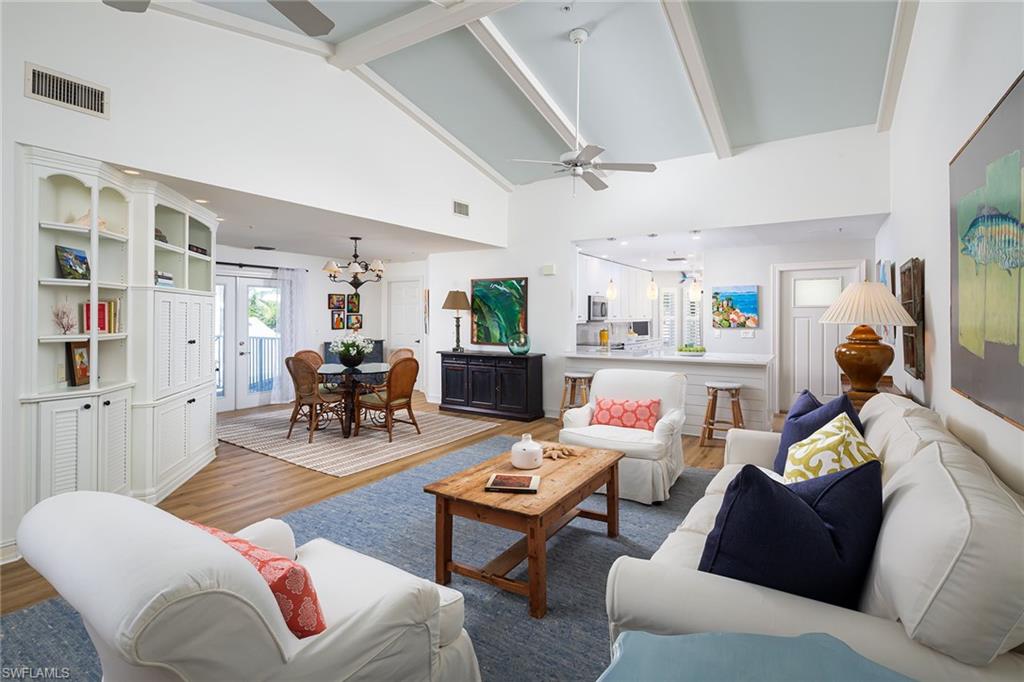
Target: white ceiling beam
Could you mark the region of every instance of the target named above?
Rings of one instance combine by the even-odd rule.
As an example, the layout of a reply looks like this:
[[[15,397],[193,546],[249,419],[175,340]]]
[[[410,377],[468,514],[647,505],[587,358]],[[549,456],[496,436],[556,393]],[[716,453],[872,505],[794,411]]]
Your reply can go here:
[[[490,19],[486,17],[466,24],[466,27],[509,77],[543,118],[570,149],[574,149],[576,130],[574,122],[560,109],[540,82],[530,70]],[[580,137],[581,149],[587,143]]]
[[[912,36],[919,4],[918,0],[900,0],[897,6],[896,14],[881,97],[876,122],[876,131],[884,132],[890,129],[894,115]]]
[[[683,0],[662,0],[662,4],[674,36],[695,98],[714,150],[719,159],[732,156],[732,148],[711,78],[704,57],[700,42],[687,2]]]
[[[329,58],[330,63],[344,71],[393,53],[456,28],[518,3],[518,0],[465,0],[446,8],[436,3],[426,6],[338,43],[333,56]]]
[[[327,58],[334,54],[333,46],[325,41],[274,26],[191,0],[156,0],[149,5],[152,10],[191,20],[244,35]]]
[[[425,112],[413,103],[366,65],[360,65],[351,69],[352,72],[405,113],[494,182],[510,193],[515,185],[456,138]]]

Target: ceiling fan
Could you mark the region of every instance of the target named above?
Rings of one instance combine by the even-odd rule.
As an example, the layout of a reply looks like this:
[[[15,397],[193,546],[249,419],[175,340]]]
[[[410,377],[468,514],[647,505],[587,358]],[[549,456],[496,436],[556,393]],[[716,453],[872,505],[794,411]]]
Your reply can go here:
[[[569,39],[577,48],[576,104],[575,144],[573,150],[562,154],[558,161],[546,161],[526,159],[512,159],[517,162],[543,164],[557,167],[555,175],[567,173],[573,178],[573,193],[575,197],[575,179],[580,178],[595,191],[607,190],[608,186],[602,179],[605,171],[652,172],[656,170],[656,165],[652,163],[612,163],[598,162],[594,160],[606,150],[598,145],[589,144],[581,149],[579,140],[581,53],[583,44],[589,37],[588,30],[581,28],[576,28],[569,33]]]
[[[335,27],[334,22],[311,3],[306,0],[267,0],[268,3],[306,34],[312,37],[324,36],[330,33]],[[120,11],[140,13],[146,11],[150,4],[150,0],[103,0],[103,3]]]

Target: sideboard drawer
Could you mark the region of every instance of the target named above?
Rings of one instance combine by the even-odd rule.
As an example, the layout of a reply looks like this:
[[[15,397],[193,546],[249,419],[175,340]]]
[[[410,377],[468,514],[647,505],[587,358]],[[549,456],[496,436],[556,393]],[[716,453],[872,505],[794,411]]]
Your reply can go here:
[[[497,366],[506,367],[525,368],[526,364],[526,358],[497,358],[495,361]]]
[[[468,356],[468,363],[471,365],[476,365],[493,366],[495,363],[495,358],[483,356]]]

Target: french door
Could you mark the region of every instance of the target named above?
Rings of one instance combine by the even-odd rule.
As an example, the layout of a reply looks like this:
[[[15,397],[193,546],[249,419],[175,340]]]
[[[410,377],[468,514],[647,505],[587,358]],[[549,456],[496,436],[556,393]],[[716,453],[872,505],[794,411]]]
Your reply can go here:
[[[215,284],[216,309],[215,336],[216,350],[218,411],[228,411],[270,404],[275,381],[289,380],[282,376],[281,342],[277,327],[280,310],[280,287],[277,280],[237,276],[218,275]]]

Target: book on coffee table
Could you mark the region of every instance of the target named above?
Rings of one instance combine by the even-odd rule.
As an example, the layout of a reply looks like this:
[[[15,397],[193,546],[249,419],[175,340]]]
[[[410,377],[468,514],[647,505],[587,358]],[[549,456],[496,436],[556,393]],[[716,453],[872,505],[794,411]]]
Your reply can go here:
[[[540,480],[540,476],[534,475],[525,475],[496,473],[490,476],[485,486],[485,492],[499,492],[514,493],[535,494],[539,488]]]

